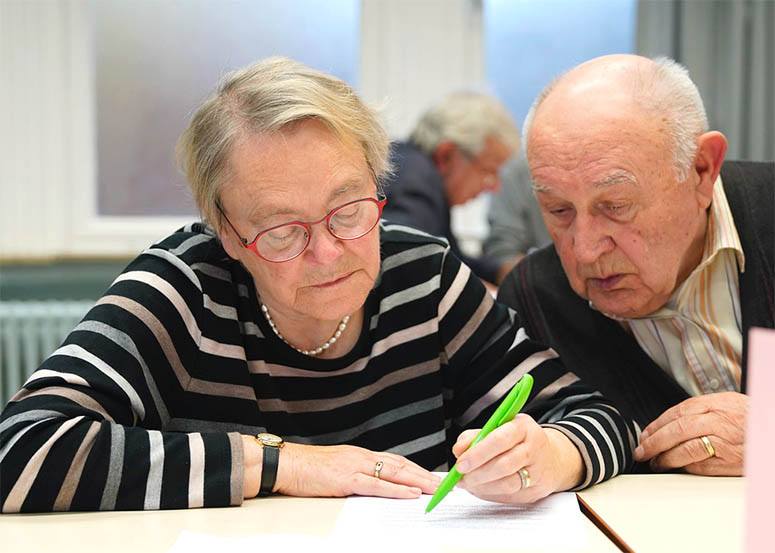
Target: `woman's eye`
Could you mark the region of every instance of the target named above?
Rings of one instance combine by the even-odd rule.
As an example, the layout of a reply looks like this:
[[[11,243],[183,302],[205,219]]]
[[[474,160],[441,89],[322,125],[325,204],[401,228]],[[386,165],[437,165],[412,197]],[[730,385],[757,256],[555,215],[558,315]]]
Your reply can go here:
[[[281,242],[293,238],[298,232],[298,228],[294,226],[287,226],[274,229],[266,233],[265,236],[275,242]]]

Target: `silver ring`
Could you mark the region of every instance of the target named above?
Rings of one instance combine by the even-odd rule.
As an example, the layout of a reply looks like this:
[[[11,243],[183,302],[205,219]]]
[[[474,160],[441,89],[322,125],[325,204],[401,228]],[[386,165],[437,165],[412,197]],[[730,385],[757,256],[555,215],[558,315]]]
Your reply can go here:
[[[528,489],[531,485],[531,480],[529,472],[527,468],[522,467],[518,472],[521,482],[521,489]]]
[[[380,479],[382,470],[384,465],[384,461],[380,460],[376,462],[374,470],[374,477],[378,479]]]
[[[710,458],[715,457],[716,453],[715,449],[707,435],[706,437],[704,434],[700,439],[704,447]]]

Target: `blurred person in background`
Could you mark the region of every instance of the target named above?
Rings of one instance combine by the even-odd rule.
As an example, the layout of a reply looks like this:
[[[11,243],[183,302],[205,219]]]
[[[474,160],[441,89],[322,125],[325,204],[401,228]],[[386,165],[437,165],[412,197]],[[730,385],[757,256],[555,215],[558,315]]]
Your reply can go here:
[[[508,162],[501,171],[501,188],[491,195],[488,211],[489,232],[483,243],[483,255],[497,259],[503,265],[514,264],[531,251],[551,243],[551,238],[548,233],[534,193],[528,165],[524,155],[519,155]]]
[[[502,262],[496,258],[487,256],[473,257],[465,255],[461,250],[451,227],[450,207],[464,204],[484,192],[498,191],[500,184],[500,171],[508,159],[519,151],[519,131],[505,107],[490,95],[473,92],[456,92],[445,97],[421,116],[406,142],[393,144],[395,171],[385,184],[385,191],[388,201],[384,213],[388,221],[412,227],[446,239],[457,256],[473,269],[475,274],[489,283],[499,283],[513,265],[513,261]]]

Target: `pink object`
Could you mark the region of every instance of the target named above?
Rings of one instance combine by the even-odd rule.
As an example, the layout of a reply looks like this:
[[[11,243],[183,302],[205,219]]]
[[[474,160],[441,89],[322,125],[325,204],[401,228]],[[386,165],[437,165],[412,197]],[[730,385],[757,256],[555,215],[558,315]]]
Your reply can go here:
[[[745,457],[746,491],[745,551],[752,553],[775,551],[775,535],[773,531],[773,502],[775,498],[775,404],[775,330],[758,328],[752,328],[749,335],[748,368],[748,380],[747,391],[750,398],[747,427]]]

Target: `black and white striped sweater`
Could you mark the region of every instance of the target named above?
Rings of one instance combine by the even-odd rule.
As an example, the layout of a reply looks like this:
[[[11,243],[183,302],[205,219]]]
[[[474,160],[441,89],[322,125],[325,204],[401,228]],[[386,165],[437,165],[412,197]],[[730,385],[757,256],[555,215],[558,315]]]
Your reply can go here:
[[[239,505],[243,497],[243,455],[240,435],[268,430],[294,442],[325,445],[345,443],[403,455],[430,470],[446,470],[451,460],[451,447],[462,429],[481,426],[518,378],[530,371],[536,383],[525,411],[542,424],[561,430],[580,449],[587,471],[581,488],[606,479],[629,468],[639,429],[608,402],[565,369],[552,350],[532,341],[515,323],[514,311],[494,302],[477,278],[451,254],[445,242],[407,228],[381,223],[381,272],[365,304],[364,324],[355,348],[339,359],[315,359],[298,353],[275,336],[260,313],[253,281],[243,266],[228,257],[211,231],[200,224],[189,225],[144,252],[129,265],[66,340],[39,368],[5,407],[0,420],[0,503],[3,512],[67,510],[155,509]]]

